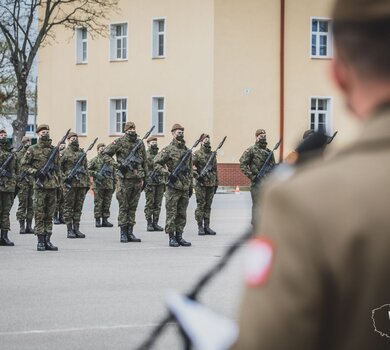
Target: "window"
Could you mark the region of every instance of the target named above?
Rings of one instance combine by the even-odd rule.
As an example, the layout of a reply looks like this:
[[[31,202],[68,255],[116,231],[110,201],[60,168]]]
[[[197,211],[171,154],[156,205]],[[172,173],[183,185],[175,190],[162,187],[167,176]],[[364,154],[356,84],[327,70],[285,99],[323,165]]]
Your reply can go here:
[[[121,99],[111,99],[110,102],[110,134],[120,134],[124,133],[124,130],[125,124],[127,120],[127,101],[126,97]]]
[[[311,18],[311,57],[320,58],[330,58],[332,55],[332,39],[331,20],[326,19]]]
[[[152,54],[154,58],[160,58],[165,56],[165,19],[155,19],[157,20],[153,20],[153,52]]]
[[[26,133],[35,133],[35,124],[27,124],[26,129]]]
[[[77,44],[76,51],[76,63],[79,64],[83,64],[87,63],[88,55],[88,50],[87,33],[87,29],[85,28],[77,28],[76,31],[76,46]]]
[[[165,101],[164,97],[153,97],[152,100],[152,123],[155,127],[154,132],[156,134],[163,134],[164,132],[165,109]]]
[[[87,101],[85,100],[80,100],[76,101],[76,132],[80,135],[86,135],[87,133]]]
[[[110,59],[115,61],[116,60],[127,60],[127,43],[128,35],[127,37],[128,26],[125,22],[124,24],[120,24],[110,25]]]
[[[316,131],[325,132],[323,133],[331,134],[330,116],[331,104],[331,98],[311,98],[310,117],[310,129]]]

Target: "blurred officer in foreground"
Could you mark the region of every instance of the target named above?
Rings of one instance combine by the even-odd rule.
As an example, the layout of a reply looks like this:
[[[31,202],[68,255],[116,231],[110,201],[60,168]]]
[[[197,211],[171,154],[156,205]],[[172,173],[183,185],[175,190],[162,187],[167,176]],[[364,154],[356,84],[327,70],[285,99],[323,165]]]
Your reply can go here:
[[[364,129],[359,139],[330,159],[300,167],[287,181],[269,184],[264,190],[260,207],[256,213],[258,220],[254,230],[259,236],[251,245],[250,255],[253,259],[246,272],[247,286],[243,300],[240,319],[240,335],[233,349],[270,349],[274,350],[337,349],[349,350],[364,349],[390,349],[389,305],[390,299],[390,255],[388,249],[390,244],[390,71],[390,0],[337,0],[333,13],[335,55],[331,66],[333,79],[344,96],[345,102],[356,119],[362,122]]]

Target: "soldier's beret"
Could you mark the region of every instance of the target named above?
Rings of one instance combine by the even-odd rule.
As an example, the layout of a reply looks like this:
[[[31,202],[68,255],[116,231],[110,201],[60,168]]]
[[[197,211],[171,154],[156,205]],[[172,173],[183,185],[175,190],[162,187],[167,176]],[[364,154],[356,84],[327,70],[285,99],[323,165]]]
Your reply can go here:
[[[200,138],[202,142],[205,138],[210,138],[210,136],[208,134],[204,133],[203,133]]]
[[[29,136],[23,136],[21,142],[23,143],[25,143],[32,140],[31,139]]]
[[[305,131],[303,135],[303,139],[307,138],[309,136],[314,133],[314,131],[310,129],[309,129]]]
[[[49,131],[50,129],[48,125],[46,124],[41,124],[37,127],[36,132],[37,133],[38,133],[43,130],[47,130]]]
[[[172,132],[178,129],[184,131],[184,127],[177,123],[176,123],[172,126],[171,131]]]
[[[78,137],[77,133],[73,132],[70,132],[67,137],[67,139],[70,139],[72,137]]]
[[[0,133],[7,133],[5,129],[0,129]]]
[[[126,122],[125,126],[124,131],[126,131],[131,128],[134,128],[135,130],[136,126],[134,122]]]
[[[255,135],[256,137],[261,134],[265,134],[267,132],[263,129],[259,129],[257,130],[256,131]]]
[[[97,145],[97,149],[98,151],[101,147],[105,147],[106,145],[104,143],[100,143]]]
[[[151,136],[147,139],[147,143],[151,142],[152,141],[157,141],[157,137],[153,136]]]
[[[333,13],[332,17],[334,22],[341,23],[348,22],[357,23],[361,23],[373,21],[390,19],[390,0],[337,0],[333,9]]]

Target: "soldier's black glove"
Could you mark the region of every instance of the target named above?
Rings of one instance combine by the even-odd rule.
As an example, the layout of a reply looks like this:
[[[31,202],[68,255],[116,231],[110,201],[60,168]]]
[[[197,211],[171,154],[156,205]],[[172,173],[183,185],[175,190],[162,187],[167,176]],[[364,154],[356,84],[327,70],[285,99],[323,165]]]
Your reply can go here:
[[[193,194],[193,188],[191,185],[189,188],[189,197],[190,199]]]

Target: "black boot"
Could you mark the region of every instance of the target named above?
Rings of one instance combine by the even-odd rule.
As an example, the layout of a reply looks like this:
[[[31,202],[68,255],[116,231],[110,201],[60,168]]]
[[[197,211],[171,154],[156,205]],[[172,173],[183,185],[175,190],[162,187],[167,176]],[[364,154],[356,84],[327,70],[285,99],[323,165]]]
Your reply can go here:
[[[95,227],[99,228],[103,226],[102,225],[100,218],[95,218]]]
[[[179,243],[178,243],[174,234],[175,233],[169,233],[169,246],[172,247],[179,247]]]
[[[78,223],[74,223],[73,225],[73,229],[76,236],[76,238],[84,238],[86,237],[85,234],[84,234],[79,230],[80,226],[80,224]]]
[[[206,219],[204,221],[204,230],[206,235],[216,235],[216,232],[210,228],[209,223],[210,221]]]
[[[73,226],[70,222],[68,225],[67,223],[67,238],[71,238],[72,239],[77,238],[77,237],[74,231],[73,230]]]
[[[50,240],[52,233],[47,233],[45,236],[45,250],[54,251],[58,251],[58,247],[54,246],[51,242]]]
[[[22,234],[26,234],[25,221],[26,220],[19,220],[20,228],[20,232],[18,233]]]
[[[113,227],[113,224],[108,221],[108,218],[103,218],[102,221],[102,227]]]
[[[202,222],[198,222],[198,235],[205,235],[205,232]]]
[[[32,227],[32,219],[27,219],[26,222],[26,233],[28,234],[32,234],[34,233],[34,229]]]
[[[151,219],[147,220],[147,231],[155,231],[155,229]]]
[[[128,227],[128,231],[127,235],[129,243],[130,242],[141,242],[141,239],[137,238],[133,233],[133,225],[129,225]]]
[[[64,219],[63,215],[60,214],[59,216],[59,220],[60,224],[66,224],[65,220]]]
[[[59,213],[57,212],[55,212],[53,218],[53,222],[55,225],[59,225],[60,223],[59,217]]]
[[[120,229],[120,242],[123,243],[128,243],[129,241],[127,235],[128,231],[128,227],[127,225],[125,226],[121,226]]]
[[[46,250],[45,243],[45,235],[43,234],[38,234],[37,237],[38,238],[37,251],[44,251]]]
[[[158,225],[158,220],[154,220],[153,223],[154,231],[164,231],[164,228]]]
[[[178,233],[177,231],[176,235],[176,239],[179,245],[182,246],[188,247],[191,246],[191,243],[186,241],[182,238],[182,233]]]
[[[13,242],[9,240],[8,235],[8,230],[4,230],[2,229],[1,231],[0,246],[14,246],[14,244]]]

